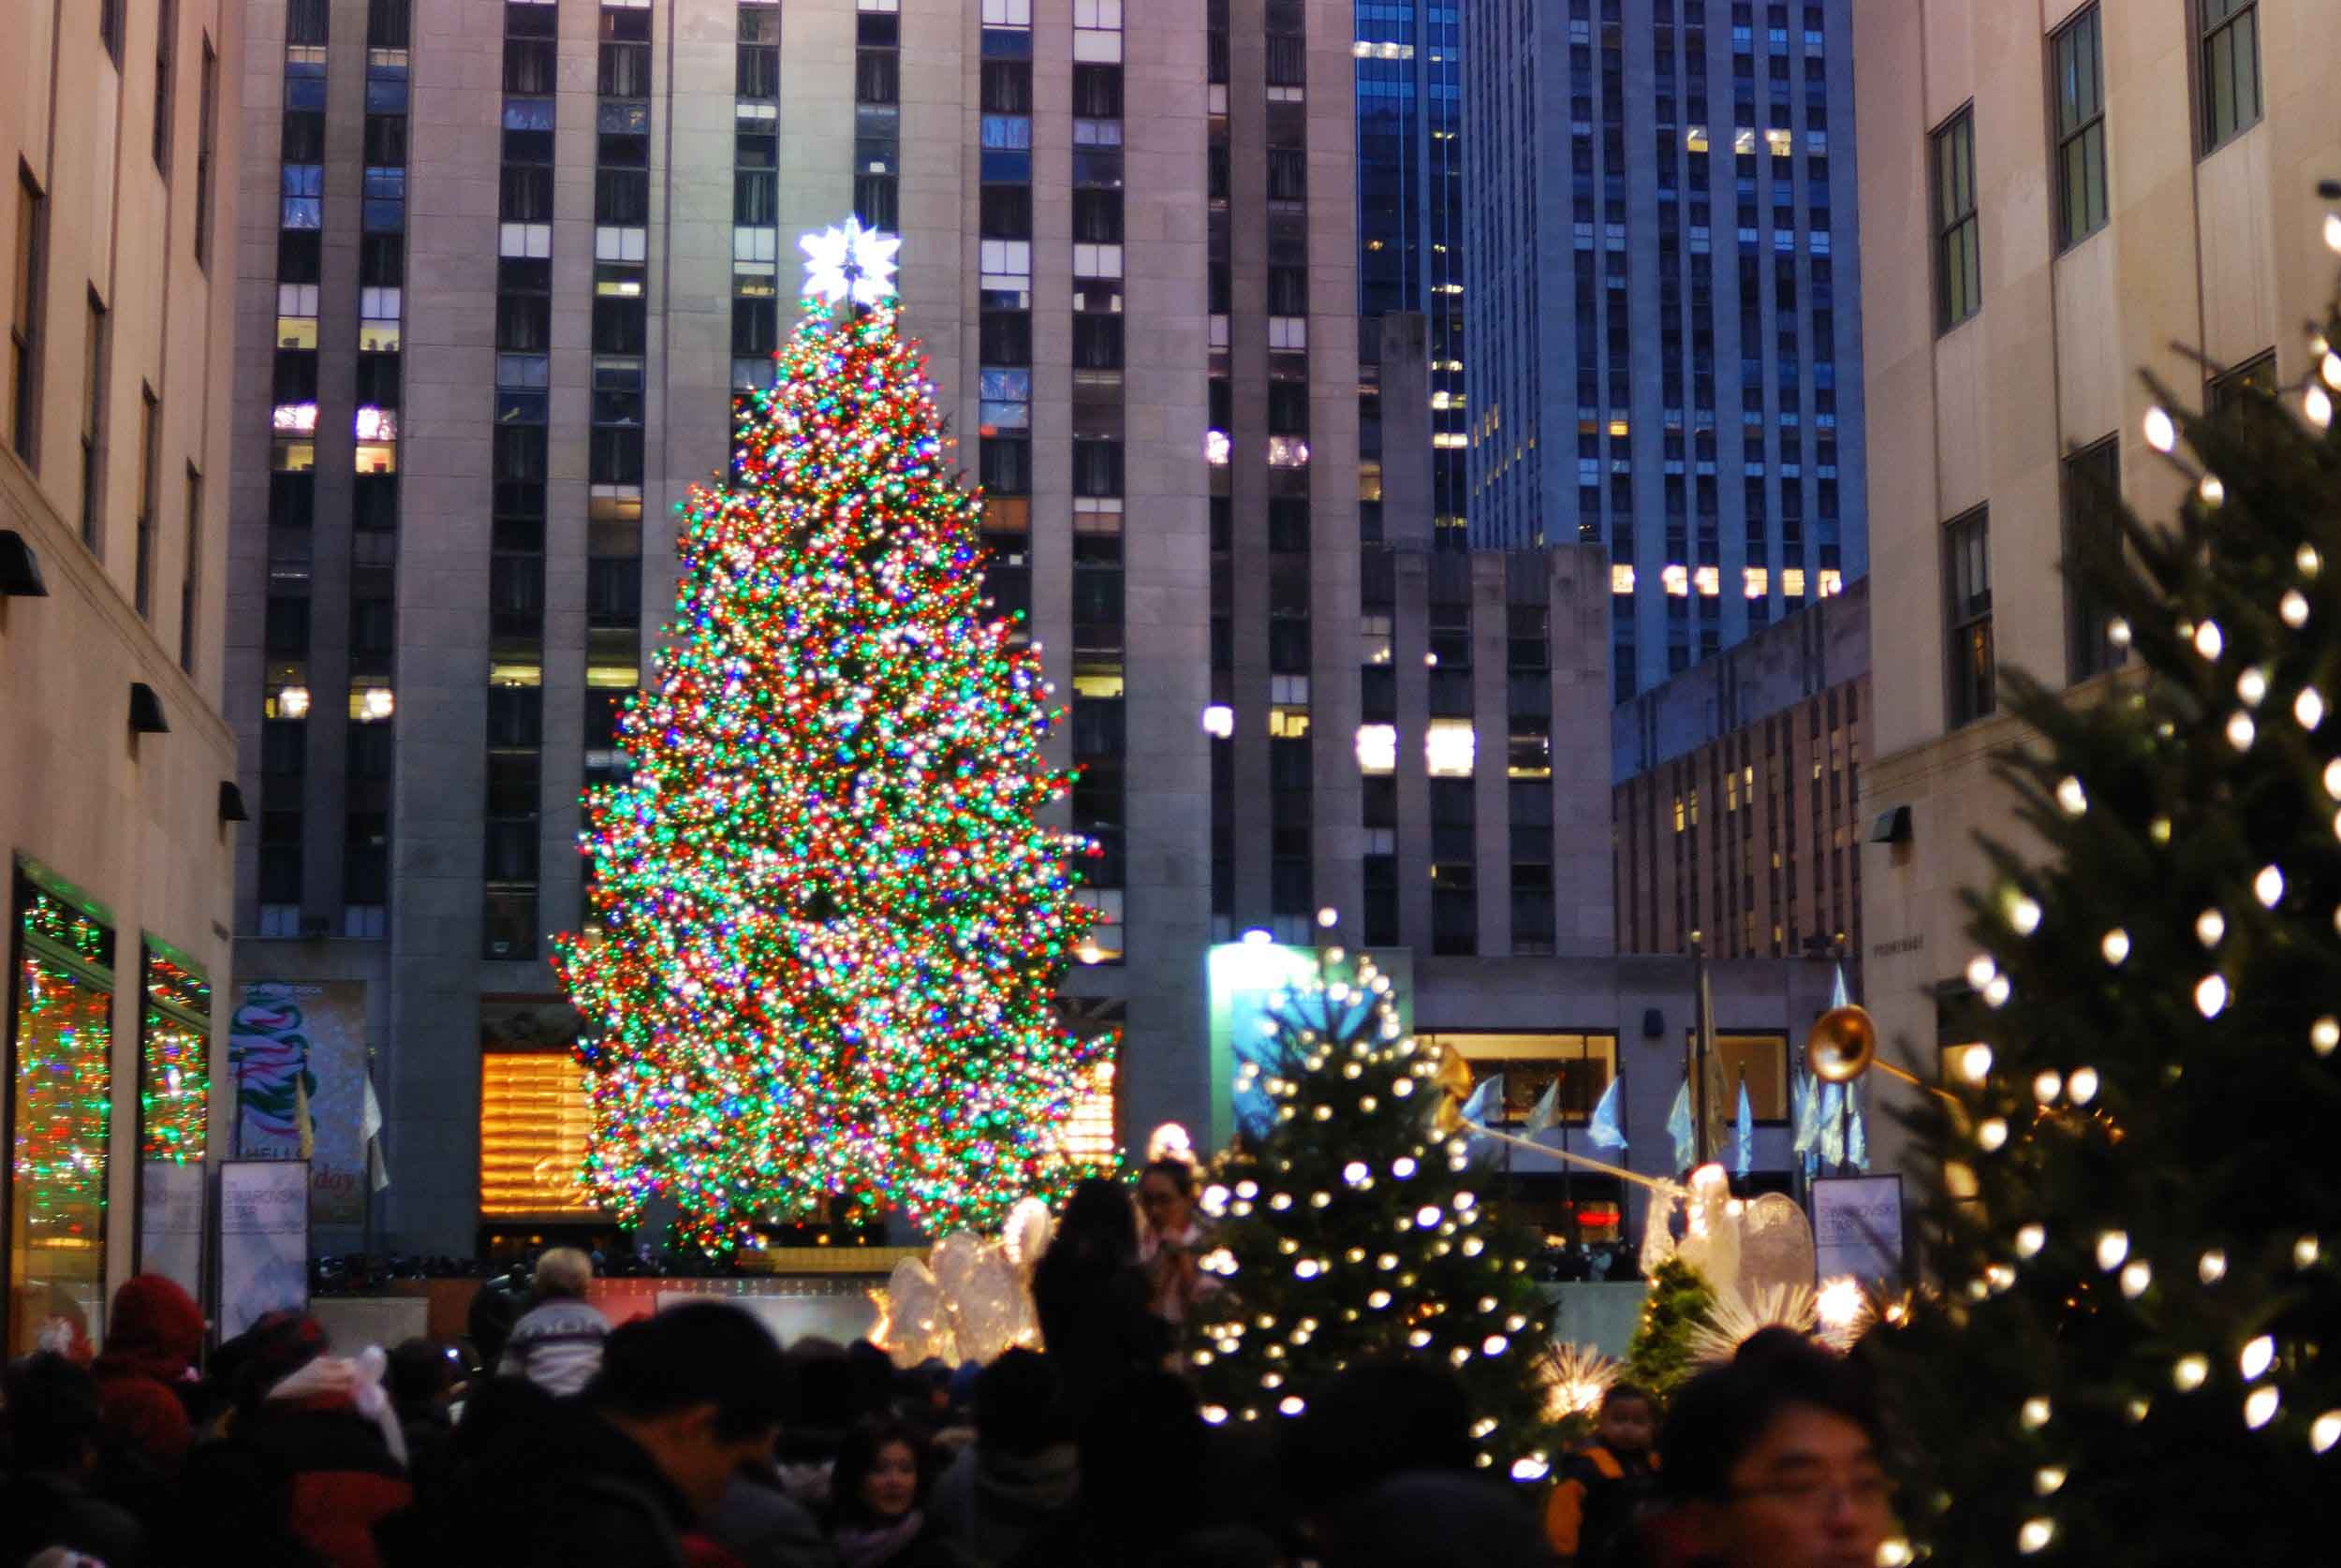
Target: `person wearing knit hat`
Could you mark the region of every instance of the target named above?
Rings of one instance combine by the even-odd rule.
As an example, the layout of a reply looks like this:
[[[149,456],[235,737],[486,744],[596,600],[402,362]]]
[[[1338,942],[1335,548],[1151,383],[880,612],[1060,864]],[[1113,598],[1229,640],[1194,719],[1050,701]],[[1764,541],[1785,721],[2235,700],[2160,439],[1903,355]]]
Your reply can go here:
[[[201,1310],[184,1289],[168,1277],[143,1273],[125,1282],[114,1295],[103,1349],[91,1367],[109,1432],[167,1477],[177,1474],[194,1437],[186,1403],[206,1326]]]

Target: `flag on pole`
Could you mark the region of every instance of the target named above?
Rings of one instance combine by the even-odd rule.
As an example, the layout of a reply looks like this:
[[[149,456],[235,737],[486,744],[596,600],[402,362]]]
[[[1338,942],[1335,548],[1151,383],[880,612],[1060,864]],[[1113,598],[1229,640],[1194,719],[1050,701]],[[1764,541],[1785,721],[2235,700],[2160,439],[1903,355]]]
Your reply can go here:
[[[1691,1106],[1689,1076],[1687,1072],[1669,1116],[1667,1129],[1673,1142],[1674,1168],[1678,1173],[1691,1169],[1697,1163],[1696,1136]]]
[[[1848,1084],[1846,1091],[1848,1112],[1845,1159],[1857,1170],[1865,1172],[1870,1168],[1863,1117],[1859,1104],[1858,1084]]]
[[[310,1102],[306,1087],[307,1074],[303,1070],[294,1075],[294,1121],[298,1143],[298,1157],[305,1162],[314,1159],[314,1125]]]
[[[1851,1004],[1842,962],[1840,960],[1834,966],[1833,989],[1830,1005],[1832,1009],[1844,1007]]]
[[[1744,1073],[1739,1085],[1734,1128],[1736,1145],[1733,1173],[1745,1178],[1752,1171],[1755,1136],[1751,1100]]]
[[[1730,1106],[1723,1066],[1717,1047],[1712,991],[1702,949],[1697,968],[1698,1009],[1700,1038],[1699,1060],[1704,1063],[1701,1088],[1701,1114],[1695,1124],[1702,1141],[1696,1152],[1698,1165],[1720,1157]]]
[[[361,1139],[367,1150],[370,1185],[372,1191],[378,1192],[388,1187],[390,1180],[381,1150],[379,1136],[384,1125],[384,1120],[369,1072],[364,1078],[361,1112]]]
[[[1532,1109],[1524,1129],[1524,1135],[1532,1138],[1539,1133],[1559,1125],[1558,1096],[1561,1081],[1557,1074]]]
[[[1813,1174],[1817,1162],[1817,1147],[1819,1135],[1819,1121],[1818,1083],[1811,1075],[1799,1071],[1795,1077],[1794,1102],[1794,1136],[1791,1151],[1801,1163],[1808,1177]]]
[[[1845,1086],[1829,1082],[1819,1096],[1819,1133],[1817,1147],[1821,1164],[1828,1167],[1836,1167],[1846,1160]]]
[[[1621,1079],[1613,1075],[1594,1110],[1588,1130],[1588,1137],[1596,1146],[1622,1150],[1627,1148],[1627,1138],[1623,1128],[1620,1092]]]
[[[1466,1125],[1467,1153],[1475,1158],[1486,1142],[1480,1132],[1501,1108],[1503,1098],[1503,1074],[1495,1073],[1480,1080],[1461,1108],[1461,1118]]]

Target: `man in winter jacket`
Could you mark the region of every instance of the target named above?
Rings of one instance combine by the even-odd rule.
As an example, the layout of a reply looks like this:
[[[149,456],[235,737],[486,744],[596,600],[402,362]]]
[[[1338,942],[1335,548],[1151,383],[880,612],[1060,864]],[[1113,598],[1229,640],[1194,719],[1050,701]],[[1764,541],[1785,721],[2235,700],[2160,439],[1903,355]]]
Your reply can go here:
[[[160,1478],[175,1477],[194,1439],[184,1395],[190,1388],[206,1326],[199,1307],[181,1286],[162,1275],[141,1274],[125,1282],[114,1295],[102,1353],[90,1367],[110,1434],[140,1456]]]
[[[497,1368],[498,1375],[524,1377],[556,1396],[581,1393],[598,1370],[610,1326],[606,1318],[584,1299],[592,1276],[591,1259],[575,1248],[553,1248],[538,1258],[531,1283],[536,1305],[515,1324]]]

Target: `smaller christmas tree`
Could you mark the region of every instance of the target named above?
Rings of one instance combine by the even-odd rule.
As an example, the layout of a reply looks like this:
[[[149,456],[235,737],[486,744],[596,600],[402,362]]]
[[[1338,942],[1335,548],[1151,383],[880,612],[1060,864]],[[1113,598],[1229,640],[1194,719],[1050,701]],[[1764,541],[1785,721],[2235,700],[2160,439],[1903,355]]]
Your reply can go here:
[[[1405,1034],[1385,977],[1364,958],[1346,973],[1340,950],[1322,954],[1322,977],[1279,996],[1270,1015],[1274,1035],[1256,1080],[1274,1107],[1274,1128],[1251,1145],[1229,1149],[1215,1165],[1204,1207],[1219,1217],[1215,1246],[1202,1261],[1222,1286],[1200,1305],[1193,1359],[1208,1421],[1297,1417],[1332,1376],[1359,1361],[1417,1359],[1452,1370],[1467,1389],[1481,1463],[1524,1482],[1542,1479],[1550,1465],[1539,1358],[1550,1344],[1550,1306],[1526,1271],[1535,1238],[1512,1229],[1482,1196],[1465,1142],[1430,1125],[1443,1105],[1434,1054]]]
[[[1653,1272],[1640,1321],[1627,1349],[1626,1380],[1663,1400],[1697,1370],[1693,1347],[1699,1329],[1709,1321],[1715,1305],[1715,1294],[1709,1282],[1681,1256],[1671,1256]],[[1654,1214],[1653,1224],[1664,1223]]]

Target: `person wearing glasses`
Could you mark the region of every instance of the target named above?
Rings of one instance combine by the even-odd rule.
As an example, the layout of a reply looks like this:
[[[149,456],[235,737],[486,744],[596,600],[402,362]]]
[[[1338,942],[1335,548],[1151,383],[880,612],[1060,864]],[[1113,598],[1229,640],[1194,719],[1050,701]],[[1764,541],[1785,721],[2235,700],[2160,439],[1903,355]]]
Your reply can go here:
[[[1882,1428],[1876,1395],[1864,1369],[1787,1329],[1767,1329],[1750,1338],[1730,1363],[1698,1375],[1676,1393],[1664,1427],[1662,1495],[1668,1506],[1654,1533],[1664,1539],[1658,1557],[1707,1568],[1872,1568],[1893,1523],[1892,1493],[1882,1461]]]

